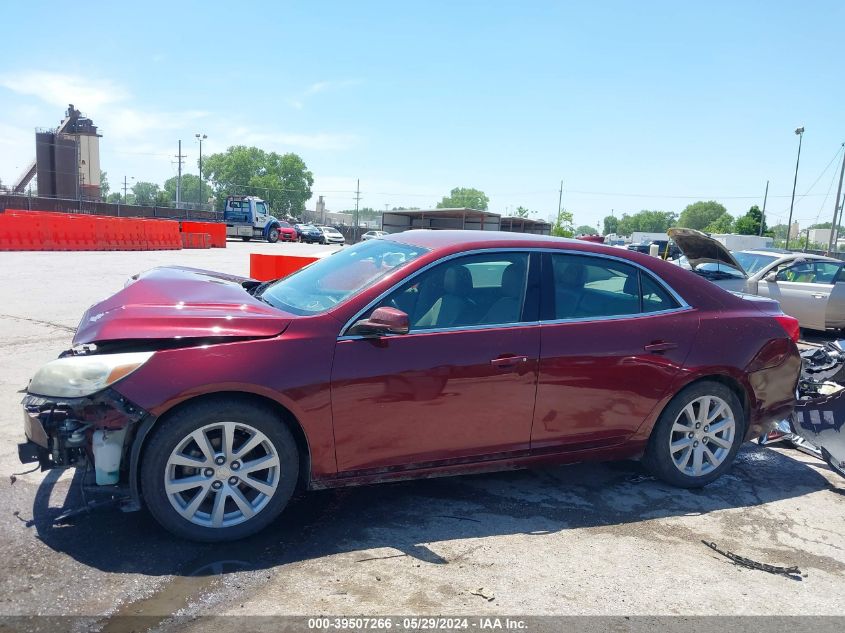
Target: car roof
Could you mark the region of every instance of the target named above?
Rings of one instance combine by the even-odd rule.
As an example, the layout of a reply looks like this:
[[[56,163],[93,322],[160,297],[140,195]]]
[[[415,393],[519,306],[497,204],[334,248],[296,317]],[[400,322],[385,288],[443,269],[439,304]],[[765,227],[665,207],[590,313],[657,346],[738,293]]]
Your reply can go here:
[[[461,247],[465,250],[489,247],[508,247],[513,246],[526,247],[547,247],[578,246],[592,243],[581,240],[521,233],[498,231],[466,230],[446,230],[414,229],[397,233],[390,234],[390,239],[412,245],[432,249],[450,249],[456,247]]]
[[[737,252],[748,253],[748,254],[772,256],[778,259],[808,259],[824,261],[838,262],[842,261],[835,258],[816,254],[791,251],[787,251],[780,249],[775,250],[757,249],[745,249]]]

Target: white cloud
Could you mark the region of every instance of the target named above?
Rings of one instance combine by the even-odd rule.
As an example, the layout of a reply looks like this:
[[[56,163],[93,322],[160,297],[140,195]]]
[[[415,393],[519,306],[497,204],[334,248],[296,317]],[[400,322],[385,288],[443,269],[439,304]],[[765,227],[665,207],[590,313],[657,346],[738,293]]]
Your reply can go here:
[[[362,83],[360,79],[348,79],[339,81],[318,81],[311,84],[297,96],[288,100],[289,105],[295,109],[299,110],[304,107],[304,103],[308,98],[320,93],[345,87],[354,86]]]
[[[76,75],[39,71],[32,71],[7,75],[0,79],[0,85],[18,94],[34,96],[48,103],[64,107],[71,103],[86,110],[95,111],[105,105],[119,102],[128,98],[128,93],[120,86],[108,80],[94,80]]]
[[[95,119],[104,135],[117,141],[148,138],[152,132],[161,131],[183,130],[192,126],[209,116],[208,112],[197,110],[192,110],[176,112],[158,112],[122,107],[107,109]]]

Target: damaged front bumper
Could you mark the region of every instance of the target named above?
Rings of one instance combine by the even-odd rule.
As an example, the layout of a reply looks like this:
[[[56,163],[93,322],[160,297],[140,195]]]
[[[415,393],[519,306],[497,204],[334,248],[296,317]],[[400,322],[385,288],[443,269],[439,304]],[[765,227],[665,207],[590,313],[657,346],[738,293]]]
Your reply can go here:
[[[27,394],[22,401],[24,416],[24,430],[27,441],[17,446],[21,463],[39,463],[41,470],[60,469],[93,465],[98,485],[115,485],[128,482],[128,468],[131,443],[139,424],[149,414],[112,389],[106,389],[89,396],[77,398],[58,398]]]

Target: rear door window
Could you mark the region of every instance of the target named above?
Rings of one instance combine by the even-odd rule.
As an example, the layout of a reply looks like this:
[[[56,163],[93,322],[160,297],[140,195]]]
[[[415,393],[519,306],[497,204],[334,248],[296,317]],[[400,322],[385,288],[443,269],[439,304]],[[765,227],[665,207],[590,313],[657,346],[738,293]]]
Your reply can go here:
[[[671,294],[650,275],[631,265],[614,260],[598,257],[563,254],[552,254],[551,261],[553,290],[552,294],[553,316],[554,320],[602,318],[657,312],[678,308],[679,304]]]

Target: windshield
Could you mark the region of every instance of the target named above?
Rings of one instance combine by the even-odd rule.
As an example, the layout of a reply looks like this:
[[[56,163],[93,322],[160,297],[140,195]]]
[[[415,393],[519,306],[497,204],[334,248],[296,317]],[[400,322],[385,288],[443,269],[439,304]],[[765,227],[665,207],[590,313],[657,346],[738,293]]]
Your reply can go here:
[[[261,298],[278,308],[300,315],[316,314],[327,310],[391,272],[415,259],[426,251],[425,249],[385,240],[363,242],[343,249],[332,255],[321,259],[270,286],[261,294]]]
[[[752,275],[775,261],[778,257],[770,255],[766,255],[748,252],[740,251],[738,252],[732,252],[732,254],[737,261],[749,275]]]

